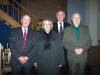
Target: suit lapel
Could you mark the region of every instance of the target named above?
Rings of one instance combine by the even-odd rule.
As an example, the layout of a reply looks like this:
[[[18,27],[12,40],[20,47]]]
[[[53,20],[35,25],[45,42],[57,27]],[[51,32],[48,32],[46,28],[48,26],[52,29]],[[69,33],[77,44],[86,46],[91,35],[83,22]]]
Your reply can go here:
[[[30,31],[28,28],[27,37],[27,41],[29,41]]]
[[[66,25],[64,21],[63,28],[64,30]]]
[[[84,33],[84,28],[83,30],[81,26],[80,28],[80,44],[84,39],[85,37],[83,36],[87,33]]]
[[[19,28],[18,33],[18,35],[19,39],[24,40],[23,35],[22,28]]]
[[[58,27],[58,23],[56,22],[55,30],[59,33]]]
[[[23,45],[22,47],[24,47],[24,43],[23,32],[21,26],[18,30],[18,40],[21,45]]]
[[[75,40],[77,42],[76,38],[76,34],[74,30],[73,25],[70,30],[71,30],[71,34],[74,41]]]
[[[26,48],[29,44],[30,42],[31,37],[30,39],[31,33],[30,29],[28,29],[27,36]]]

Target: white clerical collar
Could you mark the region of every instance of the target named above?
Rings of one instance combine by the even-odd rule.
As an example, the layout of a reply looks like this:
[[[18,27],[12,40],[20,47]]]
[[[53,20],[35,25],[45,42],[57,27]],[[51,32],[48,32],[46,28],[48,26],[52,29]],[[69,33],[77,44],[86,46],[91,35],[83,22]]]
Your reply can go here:
[[[75,25],[75,27],[79,27],[79,25]]]
[[[45,32],[48,34],[49,34],[49,32]]]

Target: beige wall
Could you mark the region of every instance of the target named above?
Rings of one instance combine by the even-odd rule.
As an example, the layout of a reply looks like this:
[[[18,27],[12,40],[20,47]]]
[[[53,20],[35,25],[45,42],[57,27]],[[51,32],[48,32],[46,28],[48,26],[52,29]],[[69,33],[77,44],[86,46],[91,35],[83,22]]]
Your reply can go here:
[[[66,6],[67,2],[67,0],[23,0],[23,5],[27,8],[28,8],[29,11],[33,13],[33,15],[34,15],[39,18],[41,19],[46,18],[51,18],[54,22],[56,19],[55,15],[57,10],[60,9],[64,9],[62,10],[66,11],[67,4]]]

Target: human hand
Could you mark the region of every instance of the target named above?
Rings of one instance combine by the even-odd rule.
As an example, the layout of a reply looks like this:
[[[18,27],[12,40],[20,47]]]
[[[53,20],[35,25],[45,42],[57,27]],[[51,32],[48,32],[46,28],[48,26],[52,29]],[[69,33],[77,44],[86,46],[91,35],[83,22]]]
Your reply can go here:
[[[17,59],[23,64],[24,64],[24,58],[25,57],[21,56]]]
[[[24,56],[24,63],[26,63],[27,62],[29,58],[26,56]]]
[[[33,65],[36,67],[38,67],[37,63],[35,62]]]
[[[78,49],[83,53],[83,49],[81,48]]]
[[[77,48],[74,50],[76,51],[75,52],[78,56],[79,53]]]
[[[25,56],[22,56],[17,59],[23,64],[26,63],[29,58]]]
[[[57,65],[60,67],[62,67],[62,65]]]
[[[78,49],[80,55],[81,54],[83,53],[83,49],[81,48]]]
[[[82,49],[75,49],[75,53],[78,55],[82,54]]]

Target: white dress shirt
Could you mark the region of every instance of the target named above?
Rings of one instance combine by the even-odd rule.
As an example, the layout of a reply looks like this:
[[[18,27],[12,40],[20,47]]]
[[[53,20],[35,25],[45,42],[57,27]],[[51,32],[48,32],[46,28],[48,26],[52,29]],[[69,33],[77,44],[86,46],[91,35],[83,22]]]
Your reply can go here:
[[[22,27],[23,37],[24,35],[25,29],[26,31],[26,35],[28,31],[28,28],[24,28],[22,25]]]
[[[57,22],[58,26],[58,31],[60,34],[60,25],[63,25],[62,26],[62,31],[64,28],[64,22]],[[61,23],[62,24],[60,24],[60,23]]]

